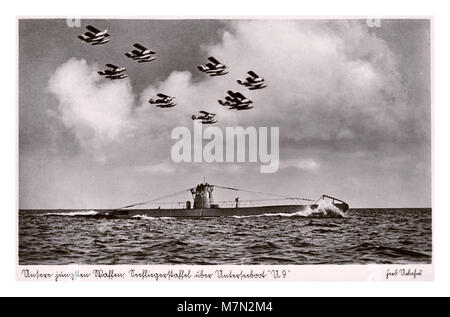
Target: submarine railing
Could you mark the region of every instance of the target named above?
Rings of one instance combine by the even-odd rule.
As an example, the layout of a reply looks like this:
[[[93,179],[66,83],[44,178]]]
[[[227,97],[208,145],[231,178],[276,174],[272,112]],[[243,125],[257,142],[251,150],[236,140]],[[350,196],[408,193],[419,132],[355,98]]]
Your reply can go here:
[[[287,201],[291,202],[296,201],[295,205],[302,205],[298,202],[302,201],[315,202],[312,204],[317,204],[317,202],[325,197],[341,202],[345,204],[342,200],[326,195],[322,195],[319,199],[315,201],[311,199],[299,197],[292,197],[281,195],[237,188],[214,185],[211,184],[210,186],[227,190],[244,192],[256,194],[260,194],[279,198],[275,199],[251,200],[238,200],[238,207],[248,207],[252,203],[258,202],[260,203],[264,202],[266,206],[276,206],[281,204],[266,205],[268,202],[281,201],[287,202]],[[140,206],[155,206],[157,209],[162,207],[174,209],[186,209],[186,201],[168,202],[160,201],[167,198],[188,192],[192,193],[195,188],[190,188],[184,190],[148,200],[131,204],[113,209],[111,211],[117,211],[131,208],[135,209]],[[213,203],[213,206],[217,206],[219,208],[225,208],[236,207],[236,200],[232,200],[230,201],[218,201]],[[253,205],[255,207],[259,207],[254,205]]]

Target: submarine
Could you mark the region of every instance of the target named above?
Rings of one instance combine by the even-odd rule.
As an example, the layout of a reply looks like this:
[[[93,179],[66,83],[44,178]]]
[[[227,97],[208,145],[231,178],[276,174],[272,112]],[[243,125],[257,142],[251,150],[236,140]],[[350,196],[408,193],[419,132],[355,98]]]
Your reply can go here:
[[[340,199],[326,195],[322,195],[319,199],[315,200],[305,198],[291,197],[228,187],[212,185],[205,182],[181,192],[189,191],[193,199],[193,203],[189,200],[182,203],[178,202],[176,208],[161,208],[165,203],[158,203],[156,199],[145,202],[137,203],[111,210],[101,210],[102,216],[127,217],[139,216],[158,217],[218,217],[241,216],[275,215],[280,214],[285,215],[300,213],[304,211],[325,215],[343,215],[348,211],[349,207],[347,203]],[[260,202],[263,200],[253,201],[240,201],[237,196],[234,201],[229,201],[215,202],[213,193],[216,187],[229,190],[263,194],[278,197],[277,201],[284,201],[284,203],[258,206],[254,206],[247,204],[253,202]],[[149,209],[135,208],[147,204],[159,205],[158,207]],[[307,201],[312,203],[306,204],[301,202]],[[271,204],[276,199],[271,199]],[[171,195],[166,195],[165,198]]]

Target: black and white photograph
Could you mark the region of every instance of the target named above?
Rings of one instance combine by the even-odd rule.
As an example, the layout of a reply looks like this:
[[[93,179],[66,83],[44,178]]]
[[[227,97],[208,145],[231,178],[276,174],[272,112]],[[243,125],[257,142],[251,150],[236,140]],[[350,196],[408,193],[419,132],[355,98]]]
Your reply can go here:
[[[18,64],[18,163],[17,266],[117,265],[260,266],[320,267],[324,265],[429,265],[433,263],[432,156],[432,56],[433,34],[431,18],[372,17],[284,18],[194,18],[190,17],[156,18],[46,18],[17,17]]]

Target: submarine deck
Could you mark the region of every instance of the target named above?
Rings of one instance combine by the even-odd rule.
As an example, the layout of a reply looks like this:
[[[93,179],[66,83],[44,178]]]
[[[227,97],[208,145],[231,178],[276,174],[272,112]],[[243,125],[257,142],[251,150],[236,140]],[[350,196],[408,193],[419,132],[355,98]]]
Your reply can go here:
[[[118,216],[132,216],[143,215],[153,217],[212,217],[235,216],[247,216],[267,214],[290,213],[294,213],[302,211],[308,208],[315,209],[318,205],[279,205],[277,206],[245,207],[231,208],[216,208],[194,209],[133,209],[123,210],[103,211],[107,214]],[[337,204],[335,206],[345,213],[346,210],[345,205]]]

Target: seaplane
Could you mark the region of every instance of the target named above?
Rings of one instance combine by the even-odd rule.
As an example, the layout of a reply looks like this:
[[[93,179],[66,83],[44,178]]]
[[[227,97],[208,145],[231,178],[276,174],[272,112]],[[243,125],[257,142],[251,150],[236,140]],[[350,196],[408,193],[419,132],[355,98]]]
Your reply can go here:
[[[205,73],[209,75],[210,76],[219,76],[224,75],[229,73],[225,71],[227,67],[223,64],[213,57],[207,57],[210,62],[205,65],[199,65],[198,68],[200,71]]]
[[[105,66],[109,68],[103,71],[99,71],[98,74],[112,80],[118,79],[122,79],[128,77],[127,74],[123,73],[127,70],[125,67],[121,67],[111,64],[106,64]]]
[[[218,100],[218,103],[223,106],[230,106],[235,103],[234,99],[229,96],[224,97],[225,101],[221,100]]]
[[[250,105],[254,102],[247,98],[239,92],[234,92],[230,90],[230,91],[226,92],[230,95],[225,97],[225,101],[221,100],[218,101],[221,105],[230,107],[229,108],[229,109],[242,110],[248,110],[254,108],[254,107]]]
[[[157,94],[158,99],[153,99],[153,98],[149,100],[149,103],[155,105],[156,107],[163,108],[168,108],[176,106],[176,104],[172,101],[176,98],[160,93]]]
[[[249,88],[251,90],[262,89],[266,87],[265,80],[254,72],[249,70],[248,74],[252,77],[248,77],[244,80],[237,80],[238,84],[242,85]]]
[[[136,49],[126,53],[125,54],[127,57],[137,61],[140,63],[150,62],[156,59],[155,52],[143,46],[138,43],[133,44],[133,45]]]
[[[93,26],[89,24],[86,28],[90,31],[88,32],[87,32],[82,35],[78,36],[80,40],[81,40],[92,45],[100,45],[109,42],[109,39],[106,38],[110,36],[107,31],[108,30],[101,31]]]
[[[215,118],[216,114],[207,112],[208,111],[200,111],[198,112],[202,115],[196,116],[197,115],[192,115],[192,120],[202,120],[202,124],[212,124],[217,123],[217,119],[216,121]]]

